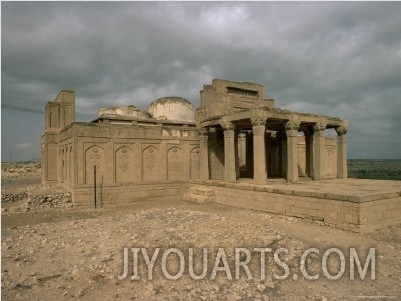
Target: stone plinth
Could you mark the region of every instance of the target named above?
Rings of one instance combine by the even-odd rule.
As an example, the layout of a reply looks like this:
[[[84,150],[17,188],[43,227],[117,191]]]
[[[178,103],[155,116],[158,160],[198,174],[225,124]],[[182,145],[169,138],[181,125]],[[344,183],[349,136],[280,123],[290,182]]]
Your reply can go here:
[[[357,232],[369,232],[386,226],[399,224],[401,220],[401,181],[368,180],[356,179],[336,179],[316,181],[308,180],[289,185],[283,180],[278,181],[270,180],[264,185],[254,185],[251,180],[241,180],[235,184],[218,181],[211,181],[203,183],[203,187],[213,188],[213,193],[209,191],[210,196],[208,200],[212,197],[214,202],[230,206],[259,210],[284,215],[322,221],[340,228]],[[193,183],[199,188],[200,184]]]

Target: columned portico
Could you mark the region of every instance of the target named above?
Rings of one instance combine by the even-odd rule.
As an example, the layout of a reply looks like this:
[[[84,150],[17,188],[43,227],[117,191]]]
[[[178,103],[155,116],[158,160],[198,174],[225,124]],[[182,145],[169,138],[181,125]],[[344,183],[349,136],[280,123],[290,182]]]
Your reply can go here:
[[[199,166],[200,170],[200,179],[203,180],[209,180],[209,166],[208,135],[208,129],[205,127],[203,127],[199,129],[200,146],[200,162]]]
[[[337,177],[340,178],[347,178],[347,130],[346,126],[341,126],[337,128],[336,127],[337,137]]]
[[[201,107],[197,112],[197,118],[198,126],[208,128],[210,133],[208,143],[203,137],[201,142],[208,146],[209,152],[208,162],[209,172],[209,179],[236,183],[238,178],[253,178],[253,183],[257,185],[266,185],[272,183],[274,178],[284,178],[289,182],[297,182],[303,176],[316,180],[336,177],[341,178],[347,178],[346,153],[346,133],[347,121],[340,118],[306,113],[299,113],[275,107],[274,100],[264,98],[264,91],[260,85],[219,80],[215,79],[211,85],[204,86],[201,95]],[[337,146],[333,137],[325,137],[325,129],[337,131]],[[201,170],[201,178],[206,178],[202,173],[208,169],[204,166]],[[299,132],[304,132],[304,137],[300,137]]]
[[[314,172],[313,179],[315,180],[319,180],[324,178],[325,176],[325,140],[325,134],[326,124],[322,123],[323,122],[319,122],[315,124],[313,128],[314,132],[313,142],[314,146],[313,159],[314,157],[314,166],[313,168]]]
[[[298,165],[297,154],[298,138],[298,134],[299,122],[295,120],[290,120],[285,123],[285,127],[287,139],[287,181],[294,182],[298,181]]]
[[[260,118],[252,118],[251,121],[252,125],[253,137],[253,152],[254,156],[253,160],[254,166],[254,184],[260,185],[265,184],[267,179],[266,164],[266,149],[265,145],[266,119]]]

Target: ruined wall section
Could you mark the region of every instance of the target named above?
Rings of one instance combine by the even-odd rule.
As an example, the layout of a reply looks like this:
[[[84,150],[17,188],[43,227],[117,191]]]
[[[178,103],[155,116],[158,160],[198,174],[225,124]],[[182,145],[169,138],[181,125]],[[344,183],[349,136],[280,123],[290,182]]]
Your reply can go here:
[[[75,121],[75,92],[71,90],[61,90],[57,96],[54,101],[47,103],[45,109],[45,132],[59,131]]]
[[[62,178],[63,179],[68,176],[60,174],[62,165],[59,164],[67,164],[67,160],[71,160],[71,158],[67,157],[67,150],[60,153],[58,146],[59,141],[58,132],[75,121],[75,92],[70,90],[61,90],[53,102],[47,102],[45,109],[45,129],[41,141],[41,160],[43,173],[42,178],[43,183],[47,184],[56,183]]]
[[[274,107],[274,100],[270,99],[265,99],[265,86],[253,83],[239,82],[217,79],[213,79],[212,85],[204,85],[202,91],[200,91],[200,99],[201,101],[199,110],[197,108],[196,119],[199,122],[215,116],[220,116],[234,112],[261,106]]]

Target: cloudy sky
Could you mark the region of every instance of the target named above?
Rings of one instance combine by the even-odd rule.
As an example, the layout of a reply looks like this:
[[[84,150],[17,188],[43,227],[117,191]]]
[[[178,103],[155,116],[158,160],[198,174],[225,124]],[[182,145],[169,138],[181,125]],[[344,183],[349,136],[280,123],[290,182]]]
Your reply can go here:
[[[199,91],[214,78],[255,82],[267,86],[267,96],[276,99],[277,106],[297,111],[336,116],[350,120],[348,158],[401,158],[401,2],[250,2],[1,2],[1,139],[2,161],[40,159],[40,136],[44,127],[43,109],[46,103],[54,99],[60,89],[72,89],[76,91],[76,103],[77,121],[91,121],[100,107],[132,104],[143,109],[154,99],[165,96],[181,96],[190,100],[197,107],[199,103]]]

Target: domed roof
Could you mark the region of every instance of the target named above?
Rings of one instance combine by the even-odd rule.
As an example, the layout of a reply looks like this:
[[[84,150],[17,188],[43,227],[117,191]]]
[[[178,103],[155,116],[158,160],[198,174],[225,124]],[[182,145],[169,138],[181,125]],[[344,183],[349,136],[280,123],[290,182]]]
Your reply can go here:
[[[152,118],[163,120],[167,120],[183,122],[195,122],[195,109],[193,105],[189,101],[184,98],[180,97],[164,97],[156,100],[151,103],[149,107],[149,112]]]
[[[98,112],[98,116],[99,118],[107,116],[126,117],[142,119],[149,119],[150,115],[145,111],[139,109],[132,105],[125,107],[109,107],[101,108]]]

